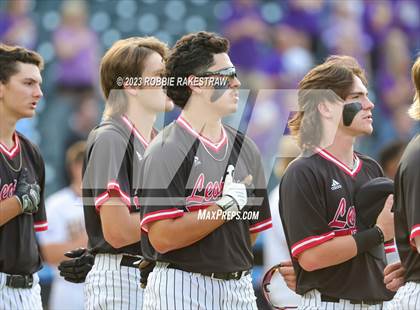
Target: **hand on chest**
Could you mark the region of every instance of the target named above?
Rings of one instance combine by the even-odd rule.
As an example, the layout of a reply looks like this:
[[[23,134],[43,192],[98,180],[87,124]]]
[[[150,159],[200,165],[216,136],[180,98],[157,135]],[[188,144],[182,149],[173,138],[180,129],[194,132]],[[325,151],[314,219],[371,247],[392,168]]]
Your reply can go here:
[[[217,165],[202,163],[202,164],[192,168],[188,181],[186,189],[186,202],[187,206],[197,204],[210,204],[222,196],[225,176],[227,167],[226,163],[220,163]],[[235,169],[234,178],[233,176],[234,182],[242,182],[250,172],[242,162],[238,162]],[[248,188],[252,188],[252,184],[247,186]]]

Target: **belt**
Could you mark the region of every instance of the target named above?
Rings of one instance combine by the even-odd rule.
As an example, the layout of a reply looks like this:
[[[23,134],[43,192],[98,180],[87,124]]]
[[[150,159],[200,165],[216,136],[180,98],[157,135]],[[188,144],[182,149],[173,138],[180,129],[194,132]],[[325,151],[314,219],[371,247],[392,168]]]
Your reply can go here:
[[[374,305],[378,305],[383,303],[382,301],[372,300],[355,300],[349,299],[350,304],[359,304]],[[321,295],[321,301],[328,302],[338,303],[340,302],[340,298],[338,298],[322,294]]]
[[[120,266],[132,267],[133,268],[138,268],[138,265],[134,265],[134,263],[140,261],[142,257],[139,256],[123,255],[122,260],[121,258]]]
[[[6,278],[6,286],[13,288],[32,288],[33,284],[33,275],[7,275]]]
[[[250,274],[250,270],[244,270],[246,271],[230,272],[198,272],[199,274],[213,278],[221,280],[238,280],[245,276]],[[166,267],[172,269],[176,269],[187,272],[191,272],[177,265],[171,263]]]

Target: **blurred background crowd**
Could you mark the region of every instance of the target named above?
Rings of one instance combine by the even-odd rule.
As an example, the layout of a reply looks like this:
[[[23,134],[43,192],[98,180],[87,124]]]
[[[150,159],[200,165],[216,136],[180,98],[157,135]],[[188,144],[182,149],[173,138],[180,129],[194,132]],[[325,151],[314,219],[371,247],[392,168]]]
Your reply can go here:
[[[18,130],[40,146],[46,165],[46,188],[48,196],[69,185],[73,178],[66,152],[75,142],[86,139],[90,130],[99,122],[104,104],[100,94],[98,79],[98,66],[103,52],[118,39],[133,36],[154,35],[171,46],[185,33],[203,30],[217,32],[227,37],[231,43],[230,56],[238,71],[243,88],[239,112],[227,120],[235,126],[239,126],[253,138],[259,147],[264,159],[269,191],[275,187],[287,160],[295,154],[292,144],[281,137],[287,132],[286,125],[290,110],[288,102],[296,101],[296,84],[310,68],[332,54],[344,54],[354,56],[366,70],[369,81],[369,96],[374,103],[374,134],[357,140],[357,150],[372,156],[381,162],[389,177],[393,177],[398,160],[407,140],[419,131],[419,124],[412,121],[406,113],[414,93],[410,79],[410,70],[414,57],[420,50],[420,0],[414,0],[235,0],[231,1],[209,0],[93,0],[89,1],[77,0],[62,1],[56,0],[1,0],[0,5],[0,42],[36,49],[44,58],[46,65],[43,75],[43,87],[44,97],[35,118],[18,122]],[[255,287],[259,290],[259,280],[264,269],[261,265],[274,263],[279,259],[275,247],[276,237],[272,235],[259,238],[255,250],[257,266],[254,271]],[[165,115],[158,123],[159,128],[172,121],[180,111],[176,110]],[[46,268],[43,273],[45,303],[48,299],[48,287],[52,280]],[[70,309],[64,303],[60,309]],[[86,241],[77,234],[75,239]],[[260,299],[261,308],[266,307]]]

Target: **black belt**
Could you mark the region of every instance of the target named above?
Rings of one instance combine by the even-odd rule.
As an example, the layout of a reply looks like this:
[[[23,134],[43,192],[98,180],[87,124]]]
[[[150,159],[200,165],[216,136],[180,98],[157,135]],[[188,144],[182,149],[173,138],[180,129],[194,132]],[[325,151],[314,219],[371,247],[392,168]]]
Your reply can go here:
[[[134,263],[140,261],[142,257],[138,256],[123,255],[122,260],[121,258],[120,266],[132,267],[133,268],[138,268],[138,265],[134,265]]]
[[[349,299],[349,302],[352,304],[357,304],[376,305],[384,303],[382,301],[372,300],[355,300]],[[340,298],[338,298],[321,294],[321,301],[328,302],[338,303],[340,302]]]
[[[221,280],[238,280],[245,276],[250,274],[250,270],[244,270],[246,271],[230,272],[196,272],[199,274],[213,278]],[[187,272],[192,272],[187,270],[183,268],[174,264],[170,264],[166,267],[172,269],[176,269]]]
[[[7,275],[6,278],[6,286],[13,288],[32,288],[33,284],[33,276],[31,275]]]

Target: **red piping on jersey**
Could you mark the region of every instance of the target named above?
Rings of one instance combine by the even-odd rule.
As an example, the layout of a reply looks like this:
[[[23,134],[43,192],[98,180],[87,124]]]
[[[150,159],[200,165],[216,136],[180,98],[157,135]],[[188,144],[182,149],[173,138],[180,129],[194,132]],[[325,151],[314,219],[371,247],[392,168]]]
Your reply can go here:
[[[353,227],[351,228],[336,230],[334,230],[335,236],[341,236],[352,235],[352,234],[357,232],[357,229]]]
[[[292,256],[296,258],[299,254],[306,250],[316,246],[334,238],[335,236],[335,232],[333,231],[323,234],[324,235],[314,236],[308,237],[294,244],[291,248],[291,252]]]
[[[228,139],[227,140],[227,135],[223,126],[222,127],[222,134],[220,142],[214,143],[207,138],[196,132],[188,122],[181,116],[179,116],[177,120],[177,123],[188,131],[189,133],[198,138],[201,142],[205,144],[212,149],[217,152],[218,151],[227,143]]]
[[[264,220],[255,224],[251,225],[249,229],[250,233],[257,233],[268,229],[272,227],[272,219],[270,218],[265,220]]]
[[[14,134],[14,145],[12,148],[8,149],[4,144],[0,142],[0,151],[5,154],[11,159],[18,153],[20,149],[19,145],[20,145],[18,136],[15,131]]]
[[[122,115],[121,117],[124,122],[135,135],[142,144],[147,148],[149,144],[147,141],[141,134],[135,126],[127,117],[128,116]]]
[[[184,212],[184,211],[174,208],[170,208],[172,209],[168,209],[160,210],[148,213],[144,216],[140,224],[143,230],[147,232],[148,232],[148,229],[144,226],[149,223],[160,220],[165,219],[175,218],[183,216]]]
[[[95,209],[99,212],[100,207],[108,200],[113,196],[110,195],[110,191],[113,191],[118,193],[121,200],[125,203],[129,210],[131,210],[131,203],[129,195],[122,191],[119,185],[116,181],[110,181],[107,185],[107,190],[98,196],[95,200]]]
[[[186,208],[189,212],[193,212],[199,210],[206,209],[210,206],[216,203],[214,202],[216,201],[205,204],[194,205],[186,206]]]
[[[34,224],[34,228],[36,232],[39,232],[48,230],[48,225],[47,221],[38,221],[40,222],[35,222]]]
[[[356,167],[352,170],[345,164],[343,163],[333,155],[324,149],[316,148],[316,150],[320,156],[327,160],[332,162],[343,171],[353,177],[356,176],[361,169],[362,165],[362,162],[356,154],[354,152],[353,156],[356,162]]]
[[[416,236],[420,236],[420,224],[417,224],[412,227],[409,239],[410,244],[417,252],[417,248],[414,239]]]

